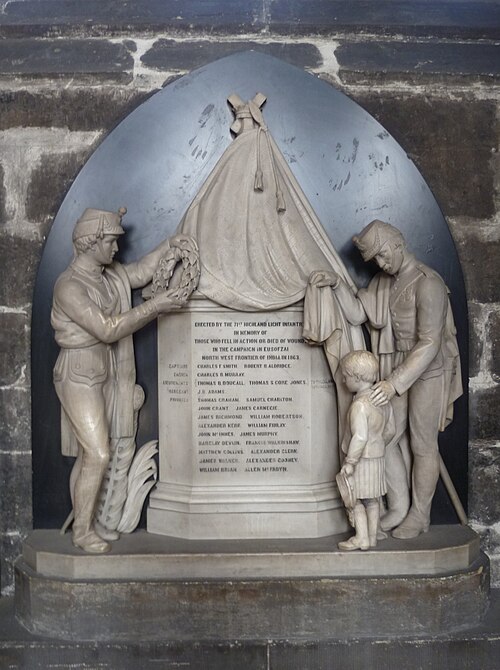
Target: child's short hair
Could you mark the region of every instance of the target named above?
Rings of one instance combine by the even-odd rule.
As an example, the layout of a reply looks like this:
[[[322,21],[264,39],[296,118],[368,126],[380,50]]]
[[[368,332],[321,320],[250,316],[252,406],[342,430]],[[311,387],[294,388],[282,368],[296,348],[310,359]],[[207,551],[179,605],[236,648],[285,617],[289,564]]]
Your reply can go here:
[[[375,382],[378,375],[378,363],[376,358],[373,353],[363,350],[358,350],[349,353],[341,359],[340,364],[343,373],[348,376],[357,378],[367,382]]]

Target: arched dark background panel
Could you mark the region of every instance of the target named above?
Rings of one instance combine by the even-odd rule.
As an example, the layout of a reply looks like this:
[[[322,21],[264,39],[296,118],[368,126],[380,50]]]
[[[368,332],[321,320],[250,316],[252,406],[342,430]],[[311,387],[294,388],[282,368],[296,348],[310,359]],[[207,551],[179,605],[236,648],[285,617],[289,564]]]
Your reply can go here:
[[[467,309],[462,275],[456,251],[443,215],[430,191],[406,153],[377,121],[350,99],[314,76],[266,55],[246,51],[218,61],[181,78],[142,104],[105,139],[83,168],[66,197],[53,224],[39,268],[34,297],[32,353],[34,502],[34,527],[55,527],[61,524],[70,509],[68,481],[72,460],[60,456],[59,406],[52,384],[52,370],[58,351],[50,324],[50,309],[54,282],[72,258],[71,232],[85,206],[115,210],[125,204],[129,210],[124,222],[127,232],[119,255],[125,262],[139,257],[175,231],[182,215],[231,140],[230,128],[233,118],[225,99],[233,92],[250,100],[258,90],[269,96],[263,112],[269,128],[327,232],[358,285],[365,285],[375,268],[364,265],[350,238],[375,217],[398,225],[415,254],[441,274],[451,290],[454,313],[458,328],[463,370],[467,371]],[[138,379],[147,392],[147,402],[141,413],[138,444],[157,437],[156,330],[152,324],[135,336]],[[442,453],[464,504],[467,492],[467,400],[464,396],[456,405],[456,419],[441,438]],[[457,519],[440,484],[433,508],[433,522],[453,522]]]

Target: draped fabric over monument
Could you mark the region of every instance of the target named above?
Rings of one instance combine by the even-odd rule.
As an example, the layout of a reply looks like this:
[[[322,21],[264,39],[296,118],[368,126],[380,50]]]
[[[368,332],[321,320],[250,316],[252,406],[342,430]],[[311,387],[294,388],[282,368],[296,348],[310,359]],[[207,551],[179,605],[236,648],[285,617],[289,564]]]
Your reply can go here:
[[[213,301],[236,310],[251,311],[278,309],[291,305],[304,297],[309,274],[314,270],[335,270],[352,286],[348,273],[266,126],[261,109],[267,97],[260,93],[246,104],[234,93],[228,98],[236,117],[231,129],[237,136],[220,159],[188,209],[179,227],[179,232],[192,235],[198,240],[202,270],[199,291]]]

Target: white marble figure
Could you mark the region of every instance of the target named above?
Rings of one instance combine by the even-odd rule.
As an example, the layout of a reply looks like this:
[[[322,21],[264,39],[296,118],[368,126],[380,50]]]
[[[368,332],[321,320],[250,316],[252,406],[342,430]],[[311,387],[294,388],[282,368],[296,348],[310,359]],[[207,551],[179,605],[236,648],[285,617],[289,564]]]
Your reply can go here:
[[[379,379],[370,398],[378,406],[392,401],[396,423],[396,434],[386,450],[386,467],[388,512],[382,518],[381,525],[384,530],[392,530],[395,537],[405,539],[415,537],[429,529],[431,505],[440,471],[446,475],[438,448],[438,432],[446,427],[453,417],[453,403],[462,393],[459,356],[454,323],[446,285],[436,272],[416,259],[408,250],[401,232],[390,224],[375,219],[353,240],[366,262],[373,259],[381,270],[371,281],[367,288],[355,292],[334,272],[313,272],[309,278],[312,285],[332,288],[346,318],[352,324],[368,323],[372,350],[379,359]],[[409,436],[411,458],[406,458],[403,449],[406,430]]]
[[[367,351],[354,351],[342,358],[340,365],[347,389],[355,395],[347,415],[347,425],[342,444],[342,450],[345,456],[341,472],[346,478],[351,478],[354,502],[349,512],[350,519],[356,531],[356,535],[338,544],[340,550],[349,551],[358,549],[366,550],[370,547],[375,547],[378,539],[383,539],[388,536],[380,530],[380,498],[386,494],[385,461],[385,448],[395,433],[394,414],[390,403],[377,407],[371,399],[372,387],[378,376],[378,361],[372,353]]]
[[[74,227],[73,238],[75,255],[69,266],[60,276],[55,284],[51,317],[56,340],[61,349],[54,370],[54,383],[62,408],[62,450],[65,455],[77,456],[70,478],[70,488],[74,513],[72,533],[73,544],[88,552],[102,553],[110,550],[109,540],[119,537],[117,531],[110,531],[96,522],[95,513],[102,482],[110,456],[110,441],[135,435],[134,414],[141,403],[142,390],[135,382],[135,366],[132,334],[161,314],[180,308],[187,298],[174,290],[161,293],[137,307],[131,308],[131,289],[143,287],[151,280],[160,260],[170,249],[186,241],[186,236],[177,236],[160,244],[156,249],[136,262],[123,265],[113,260],[118,248],[118,238],[125,233],[120,221],[127,210],[123,208],[117,213],[94,209],[86,209]]]

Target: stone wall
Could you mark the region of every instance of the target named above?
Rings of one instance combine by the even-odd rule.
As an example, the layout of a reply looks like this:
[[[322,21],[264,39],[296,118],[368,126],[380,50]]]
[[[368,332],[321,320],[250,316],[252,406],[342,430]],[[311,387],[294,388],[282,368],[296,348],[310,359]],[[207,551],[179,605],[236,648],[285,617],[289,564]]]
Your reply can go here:
[[[249,49],[262,50],[320,76],[361,104],[385,126],[416,163],[444,211],[459,252],[467,286],[470,320],[470,388],[469,513],[471,525],[480,532],[492,562],[494,580],[500,584],[500,447],[496,403],[500,401],[500,285],[497,278],[500,238],[498,207],[498,78],[500,63],[493,40],[500,19],[495,2],[383,2],[367,12],[368,3],[325,0],[249,0],[245,2],[156,0],[137,2],[81,2],[77,0],[25,0],[0,3],[0,376],[0,545],[3,594],[13,591],[12,564],[31,525],[30,340],[30,315],[34,280],[43,245],[53,218],[76,174],[102,139],[129,113],[155,91],[183,73],[233,52]]]

